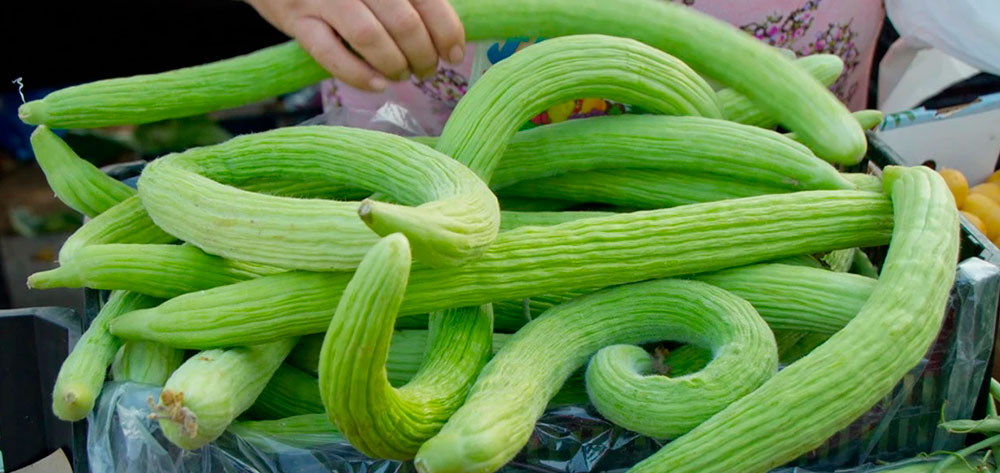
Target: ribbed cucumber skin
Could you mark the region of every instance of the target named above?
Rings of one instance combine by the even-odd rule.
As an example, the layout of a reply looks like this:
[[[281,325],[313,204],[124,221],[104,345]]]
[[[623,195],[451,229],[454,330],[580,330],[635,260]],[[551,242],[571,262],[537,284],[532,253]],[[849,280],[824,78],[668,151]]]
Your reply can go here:
[[[53,411],[58,418],[67,421],[77,421],[86,417],[91,411],[104,383],[108,369],[123,342],[108,331],[109,322],[124,313],[134,310],[153,306],[162,301],[143,295],[121,291],[113,293],[75,345],[61,366],[53,390]]]
[[[342,295],[323,342],[318,368],[320,393],[326,412],[354,447],[370,457],[403,460],[410,459],[422,443],[436,433],[452,413],[460,406],[479,371],[492,353],[492,311],[489,305],[458,308],[433,313],[430,317],[430,338],[424,359],[413,379],[400,388],[391,387],[385,373],[394,323],[406,289],[411,260],[408,242],[403,234],[392,234],[380,240],[365,256]]]
[[[167,232],[210,253],[232,259],[295,269],[334,271],[352,271],[378,237],[398,230],[409,236],[418,260],[433,266],[456,265],[483,252],[495,238],[499,228],[499,208],[496,198],[482,180],[462,165],[434,150],[397,136],[374,131],[344,127],[306,126],[284,128],[242,136],[217,145],[197,148],[155,160],[145,168],[138,182],[139,195],[152,220]],[[302,199],[250,192],[212,180],[213,173],[226,172],[227,162],[259,161],[279,176],[283,168],[306,166],[323,167],[336,179],[370,189],[379,189],[405,206],[367,200],[360,203],[317,199]]]
[[[685,418],[684,412],[672,412],[679,428],[688,428],[753,389],[773,374],[777,367],[777,354],[773,336],[765,323],[747,302],[722,290],[701,282],[666,279],[616,287],[585,296],[555,307],[521,329],[483,370],[465,402],[436,436],[424,443],[413,462],[421,473],[446,473],[495,471],[511,460],[527,441],[547,402],[574,370],[583,365],[598,349],[616,343],[642,343],[666,339],[707,344],[717,350],[717,358],[704,370],[686,380],[668,381],[685,400],[684,404],[693,418]],[[669,403],[668,399],[656,398],[656,393],[639,388],[622,395],[599,397],[598,406],[619,421],[636,421],[629,405],[637,401]],[[595,380],[602,394],[612,393],[614,385]],[[594,400],[593,378],[588,367],[588,391]]]
[[[170,376],[160,394],[158,403],[152,407],[152,415],[157,418],[165,437],[174,444],[185,449],[196,449],[212,441],[224,432],[231,422],[251,406],[296,342],[295,337],[259,345],[202,351],[189,358]]]
[[[883,195],[857,191],[805,191],[792,194],[771,195],[578,220],[548,227],[525,227],[503,233],[482,257],[458,268],[414,268],[400,314],[419,314],[447,307],[459,307],[569,290],[605,287],[642,280],[724,269],[777,258],[842,248],[876,246],[887,242],[892,226],[888,199]],[[112,326],[113,333],[126,338],[154,340],[174,346],[192,348],[254,343],[324,331],[350,275],[335,273],[289,272],[179,296],[153,309],[133,312],[117,319]]]
[[[499,195],[503,197],[525,197],[538,196],[544,198],[556,197],[582,203],[600,203],[638,209],[653,209],[761,195],[794,192],[789,188],[737,180],[725,176],[647,169],[607,169],[584,172],[575,172],[534,180],[520,182],[500,190]]]
[[[735,122],[759,127],[772,129],[777,126],[777,120],[756,107],[750,99],[732,89],[717,90],[717,95],[726,119]],[[840,57],[832,54],[815,54],[795,59],[795,65],[801,68],[825,86],[831,86],[841,74],[844,67],[844,62]]]
[[[112,378],[116,381],[129,381],[159,386],[163,385],[169,377],[181,364],[184,360],[185,350],[154,343],[137,341],[131,341],[123,344],[116,355],[111,367]]]
[[[36,128],[30,138],[31,145],[36,161],[44,172],[47,182],[57,198],[71,208],[89,217],[94,217],[136,193],[134,190],[123,183],[112,178],[99,170],[96,166],[81,158],[60,138],[47,127],[43,125]]]
[[[859,313],[849,324],[807,355],[785,368],[755,391],[735,402],[687,434],[675,440],[631,469],[633,473],[658,472],[762,472],[782,464],[819,445],[831,435],[842,429],[885,396],[920,359],[938,334],[955,274],[959,243],[958,213],[952,196],[943,179],[931,169],[918,166],[907,168],[889,166],[884,169],[883,179],[893,202],[894,229],[883,270],[873,292]]]
[[[468,91],[452,113],[434,147],[464,164],[489,182],[503,154],[505,146],[525,121],[550,106],[580,97],[598,96],[643,106],[661,114],[688,115],[721,118],[722,114],[714,92],[704,80],[680,60],[634,40],[600,35],[580,35],[553,39],[534,44],[488,69]]]
[[[190,292],[204,290],[253,278],[287,271],[286,269],[264,264],[233,260],[211,255],[191,245],[128,243],[130,244],[102,243],[95,239],[99,243],[82,246],[72,252],[72,258],[60,261],[60,267],[32,274],[28,279],[29,287],[39,289],[61,287],[85,287],[109,290],[127,290],[161,298],[169,298]],[[502,212],[500,229],[504,230],[529,225],[551,225],[588,217],[609,215],[609,212]],[[124,226],[141,232],[143,228],[158,229],[147,219],[136,218],[137,225],[131,228],[129,224]],[[145,213],[137,206],[135,216]],[[91,227],[85,232],[93,232]]]
[[[295,90],[320,81],[328,75],[296,42],[287,42],[245,55],[207,64],[160,73],[97,81],[55,91],[44,98],[22,105],[19,111],[20,120],[30,124],[44,124],[54,128],[91,128],[127,124],[141,124],[172,118],[195,115],[245,104]]]
[[[624,115],[571,120],[519,132],[511,138],[490,182],[491,188],[502,189],[517,182],[575,171],[591,171],[612,168],[649,169],[700,174],[705,173],[794,190],[853,189],[834,167],[818,158],[806,147],[777,132],[717,119],[691,116]]]

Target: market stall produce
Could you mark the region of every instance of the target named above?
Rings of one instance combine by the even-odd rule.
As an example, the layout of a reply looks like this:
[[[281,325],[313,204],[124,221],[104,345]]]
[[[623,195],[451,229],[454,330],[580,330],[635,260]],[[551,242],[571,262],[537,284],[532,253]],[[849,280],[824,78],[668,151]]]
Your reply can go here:
[[[60,249],[58,268],[30,276],[32,288],[81,287],[113,291],[60,369],[51,408],[63,420],[91,419],[92,464],[110,468],[116,426],[139,411],[174,448],[210,452],[237,437],[240,451],[277,454],[268,439],[285,438],[303,448],[351,445],[356,466],[381,459],[403,461],[422,473],[487,473],[510,467],[552,409],[591,407],[601,423],[643,439],[644,451],[621,454],[615,467],[638,472],[765,472],[806,456],[872,411],[919,367],[954,319],[948,303],[974,314],[996,314],[994,283],[997,268],[960,252],[969,235],[960,220],[955,178],[923,166],[854,168],[869,153],[865,131],[882,120],[878,111],[851,113],[823,86],[843,64],[824,54],[795,61],[727,26],[676,4],[640,1],[454,2],[472,38],[531,31],[558,37],[530,46],[489,69],[460,102],[439,137],[405,137],[347,127],[299,126],[261,132],[160,157],[142,169],[136,190],[86,164],[49,129],[140,123],[216,110],[299,88],[326,75],[293,42],[211,65],[74,86],[22,106],[21,119],[38,126],[31,141],[55,195],[90,218]],[[524,122],[554,104],[582,96],[602,96],[641,106],[647,114],[590,118],[518,131]],[[508,200],[540,198],[561,203],[546,212],[509,211]],[[965,283],[983,300],[954,299]],[[966,394],[955,398],[967,414],[972,403]],[[162,386],[144,391],[122,381]],[[136,403],[136,393],[149,394],[148,405]],[[716,92],[705,77],[729,87]],[[105,384],[109,366],[116,383]]]

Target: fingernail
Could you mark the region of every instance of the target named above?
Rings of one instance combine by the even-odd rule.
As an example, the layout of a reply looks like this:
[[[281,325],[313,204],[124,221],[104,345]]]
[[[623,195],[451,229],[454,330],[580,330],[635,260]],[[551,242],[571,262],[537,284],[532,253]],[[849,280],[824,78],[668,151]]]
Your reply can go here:
[[[465,52],[465,48],[460,45],[456,45],[452,47],[449,53],[449,59],[452,64],[457,64],[461,63],[464,57]]]
[[[370,80],[369,85],[374,91],[380,92],[384,90],[388,85],[387,81],[380,77],[375,77]]]

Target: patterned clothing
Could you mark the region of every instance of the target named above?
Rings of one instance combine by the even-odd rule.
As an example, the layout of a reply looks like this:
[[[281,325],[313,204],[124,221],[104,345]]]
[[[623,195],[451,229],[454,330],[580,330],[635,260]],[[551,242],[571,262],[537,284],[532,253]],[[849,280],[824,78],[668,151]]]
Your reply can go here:
[[[881,0],[671,0],[684,4],[735,25],[753,36],[774,46],[792,50],[799,56],[820,53],[836,54],[845,61],[845,71],[830,88],[852,111],[865,107],[873,54],[885,15]],[[520,37],[498,42],[469,43],[464,63],[458,66],[440,65],[437,76],[425,82],[412,81],[392,84],[386,91],[376,94],[361,92],[332,80],[323,83],[324,108],[328,110],[348,110],[353,112],[341,115],[343,125],[372,128],[373,120],[386,113],[386,104],[393,104],[389,120],[402,120],[396,123],[405,123],[404,129],[395,131],[406,134],[439,134],[452,109],[468,88],[471,79],[478,77],[489,67],[524,47],[543,39]],[[598,98],[589,98],[556,105],[533,119],[526,127],[597,115],[627,113],[630,107]],[[397,116],[401,113],[409,115],[401,119]]]

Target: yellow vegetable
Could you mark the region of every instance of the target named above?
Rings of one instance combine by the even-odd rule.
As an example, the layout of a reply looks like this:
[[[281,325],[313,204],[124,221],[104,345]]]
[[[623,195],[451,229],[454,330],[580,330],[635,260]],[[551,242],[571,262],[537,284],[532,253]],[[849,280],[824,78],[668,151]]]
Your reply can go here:
[[[942,168],[939,173],[944,179],[948,187],[951,191],[958,207],[961,209],[970,191],[967,180],[963,174],[958,170],[946,168]]]

